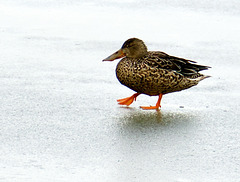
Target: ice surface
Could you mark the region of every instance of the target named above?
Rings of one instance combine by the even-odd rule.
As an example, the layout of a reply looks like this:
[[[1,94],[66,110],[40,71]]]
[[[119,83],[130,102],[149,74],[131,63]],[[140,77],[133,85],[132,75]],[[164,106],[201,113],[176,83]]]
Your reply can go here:
[[[45,182],[76,181],[86,182],[127,181],[132,182],[159,181],[168,182],[239,181],[240,177],[240,137],[239,112],[240,100],[239,72],[240,20],[240,2],[236,0],[206,1],[175,0],[171,1],[160,0],[143,1],[102,1],[48,0],[44,1],[18,0],[0,1],[0,85],[0,125],[0,181],[15,182]],[[143,39],[151,50],[161,50],[173,55],[194,60],[201,64],[212,66],[212,69],[203,73],[213,76],[201,82],[198,86],[182,92],[169,94],[163,97],[161,111],[142,111],[138,106],[154,104],[158,98],[141,95],[129,108],[117,106],[116,99],[130,96],[134,92],[118,83],[115,74],[115,67],[118,61],[105,63],[101,60],[120,48],[123,42],[130,37],[137,37]]]

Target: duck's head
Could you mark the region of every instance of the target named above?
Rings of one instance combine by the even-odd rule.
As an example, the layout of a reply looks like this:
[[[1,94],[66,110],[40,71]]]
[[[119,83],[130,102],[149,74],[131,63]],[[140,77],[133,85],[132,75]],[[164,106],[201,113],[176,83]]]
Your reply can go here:
[[[124,57],[131,58],[139,58],[147,54],[147,48],[143,41],[137,38],[131,38],[124,42],[124,43],[120,49],[108,57],[103,60],[104,61],[112,61],[116,59]]]

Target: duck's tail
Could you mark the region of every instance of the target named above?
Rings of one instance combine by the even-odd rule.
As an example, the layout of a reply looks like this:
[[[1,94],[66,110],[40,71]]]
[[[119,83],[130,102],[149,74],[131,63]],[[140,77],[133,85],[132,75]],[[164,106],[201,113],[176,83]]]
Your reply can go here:
[[[200,74],[198,76],[194,78],[189,78],[194,80],[198,82],[199,82],[207,78],[212,77],[208,75],[204,75]]]

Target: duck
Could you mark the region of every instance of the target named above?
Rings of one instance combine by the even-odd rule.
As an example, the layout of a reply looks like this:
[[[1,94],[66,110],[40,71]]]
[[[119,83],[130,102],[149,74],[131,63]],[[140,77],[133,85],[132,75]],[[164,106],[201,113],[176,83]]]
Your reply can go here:
[[[132,96],[117,100],[118,104],[128,106],[133,103],[140,94],[144,94],[150,96],[158,96],[158,100],[155,106],[141,106],[139,107],[145,110],[158,109],[162,106],[161,105],[162,96],[169,93],[181,91],[197,85],[201,81],[211,76],[200,74],[199,71],[207,70],[212,67],[197,64],[197,62],[190,60],[169,55],[163,52],[159,51],[148,51],[147,47],[144,42],[140,39],[136,38],[130,38],[124,42],[121,48],[103,60],[104,61],[113,61],[117,59],[122,58],[117,65],[116,70],[116,76],[120,83],[125,86],[136,92]]]

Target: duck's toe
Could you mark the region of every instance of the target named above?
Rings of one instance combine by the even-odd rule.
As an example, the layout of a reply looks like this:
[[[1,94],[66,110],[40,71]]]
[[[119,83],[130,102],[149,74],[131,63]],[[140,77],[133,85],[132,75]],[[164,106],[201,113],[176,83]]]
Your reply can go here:
[[[118,104],[122,105],[126,105],[129,106],[131,104],[133,104],[131,103],[135,100],[136,102],[136,98],[139,94],[140,96],[140,93],[136,93],[131,96],[126,98],[120,99],[117,100]]]

